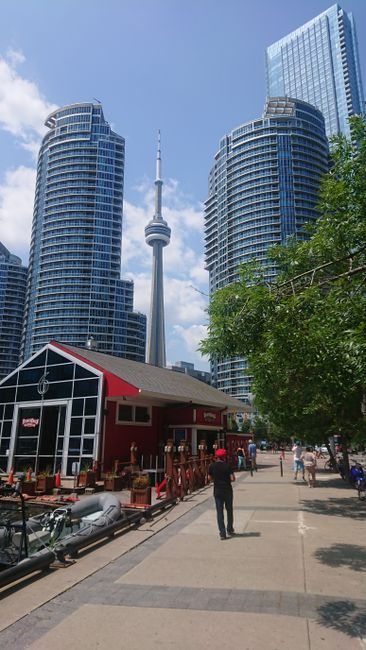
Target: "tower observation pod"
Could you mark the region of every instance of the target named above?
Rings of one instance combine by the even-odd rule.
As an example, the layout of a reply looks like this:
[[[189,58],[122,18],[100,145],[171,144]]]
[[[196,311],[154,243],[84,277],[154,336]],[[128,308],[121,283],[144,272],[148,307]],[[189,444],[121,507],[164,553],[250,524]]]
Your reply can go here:
[[[158,145],[156,165],[155,196],[155,213],[153,218],[145,228],[145,240],[148,245],[152,247],[153,253],[150,316],[148,332],[148,345],[147,362],[152,365],[163,367],[167,366],[166,365],[164,310],[163,277],[163,248],[170,243],[171,230],[166,222],[162,217],[162,188],[163,182],[161,178],[161,163],[160,130],[158,133]]]

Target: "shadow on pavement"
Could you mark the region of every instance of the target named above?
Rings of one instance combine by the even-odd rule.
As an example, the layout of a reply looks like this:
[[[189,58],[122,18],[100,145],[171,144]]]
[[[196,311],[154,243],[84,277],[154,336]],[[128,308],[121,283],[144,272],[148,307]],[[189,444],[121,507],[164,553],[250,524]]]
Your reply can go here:
[[[347,482],[338,477],[331,478],[329,477],[328,480],[324,481],[318,482],[318,487],[325,488],[347,489],[354,490],[351,485]],[[326,474],[319,473],[320,477],[321,476],[330,476]]]
[[[350,544],[334,544],[327,548],[320,548],[315,551],[314,555],[319,561],[332,567],[337,567],[344,566],[359,572],[366,572],[366,550],[365,546],[362,546]]]
[[[333,629],[337,631],[342,632],[350,637],[356,638],[358,637],[363,638],[366,633],[366,607],[357,607],[357,605],[348,601],[338,601],[336,602],[330,602],[323,605],[318,608],[318,615],[317,622],[325,627]]]
[[[236,533],[230,538],[241,538],[256,537],[260,537],[262,533],[258,532],[248,532],[246,533]]]
[[[313,514],[347,517],[357,520],[366,520],[366,502],[361,502],[357,497],[356,492],[354,498],[352,496],[345,498],[330,498],[327,500],[320,500],[314,499],[300,502],[301,508],[304,512],[309,512]]]

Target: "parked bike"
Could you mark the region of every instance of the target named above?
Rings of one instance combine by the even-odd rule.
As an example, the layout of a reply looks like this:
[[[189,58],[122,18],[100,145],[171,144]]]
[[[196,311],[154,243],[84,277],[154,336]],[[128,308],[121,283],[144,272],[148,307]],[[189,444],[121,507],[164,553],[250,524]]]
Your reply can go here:
[[[356,462],[350,469],[350,479],[353,486],[357,489],[358,495],[359,500],[365,500],[366,492],[366,481],[364,469],[361,464]]]

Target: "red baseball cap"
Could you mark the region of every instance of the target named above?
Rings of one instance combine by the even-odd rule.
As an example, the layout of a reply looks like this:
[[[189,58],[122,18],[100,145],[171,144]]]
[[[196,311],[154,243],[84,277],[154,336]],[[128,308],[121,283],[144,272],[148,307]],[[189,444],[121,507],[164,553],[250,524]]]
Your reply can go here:
[[[227,453],[226,449],[225,449],[219,448],[221,449],[217,449],[215,453],[215,456],[219,458],[222,457],[226,457]]]

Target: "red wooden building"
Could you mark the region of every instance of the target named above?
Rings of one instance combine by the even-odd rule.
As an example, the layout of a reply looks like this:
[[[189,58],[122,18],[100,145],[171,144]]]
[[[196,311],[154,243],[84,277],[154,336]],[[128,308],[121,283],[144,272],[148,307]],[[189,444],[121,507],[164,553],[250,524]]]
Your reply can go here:
[[[52,341],[0,382],[0,470],[9,471],[11,467],[20,470],[29,465],[38,472],[48,468],[54,471],[60,469],[63,476],[71,476],[73,463],[90,464],[96,460],[104,471],[111,469],[115,461],[129,459],[131,442],[135,441],[139,451],[145,458],[162,455],[166,440],[172,438],[177,442],[184,438],[188,441],[192,453],[196,453],[199,440],[206,440],[209,452],[217,438],[224,444],[223,431],[226,427],[226,414],[236,412],[249,413],[250,408],[239,401],[185,374],[105,354]]]

